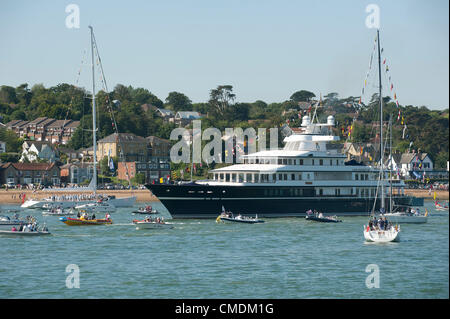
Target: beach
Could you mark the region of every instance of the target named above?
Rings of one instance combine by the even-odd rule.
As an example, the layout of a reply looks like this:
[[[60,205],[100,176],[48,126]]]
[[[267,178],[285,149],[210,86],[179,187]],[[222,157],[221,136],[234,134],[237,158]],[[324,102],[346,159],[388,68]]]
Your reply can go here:
[[[86,194],[86,192],[75,192],[53,191],[55,192],[47,191],[36,191],[30,190],[10,189],[6,190],[1,188],[0,193],[0,203],[5,204],[22,204],[22,198],[21,194],[25,194],[25,199],[35,198],[36,199],[42,199],[54,194],[54,195],[73,194]],[[99,190],[97,194],[113,195],[117,197],[137,196],[137,202],[148,202],[159,201],[150,191],[145,189],[146,190]],[[430,195],[429,190],[417,189],[406,189],[405,194],[424,198],[429,200],[434,198],[434,192],[436,192],[436,200],[449,200],[449,191],[445,190],[433,190]]]

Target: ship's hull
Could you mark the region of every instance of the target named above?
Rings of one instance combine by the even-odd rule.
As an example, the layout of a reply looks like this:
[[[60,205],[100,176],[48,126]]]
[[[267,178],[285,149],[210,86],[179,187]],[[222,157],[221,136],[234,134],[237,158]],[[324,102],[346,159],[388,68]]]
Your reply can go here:
[[[367,198],[331,196],[314,196],[314,187],[305,188],[303,196],[295,196],[296,192],[291,192],[289,187],[283,187],[271,186],[278,189],[277,197],[266,195],[271,193],[270,186],[217,186],[193,184],[174,185],[170,184],[150,184],[145,186],[162,202],[173,218],[216,218],[222,211],[222,207],[229,211],[243,215],[265,217],[301,217],[306,216],[306,211],[315,209],[328,215],[349,216],[367,216],[373,208],[374,198]],[[406,196],[392,198],[395,204],[400,205],[423,206],[423,199]],[[377,201],[376,209],[380,207],[380,201]]]

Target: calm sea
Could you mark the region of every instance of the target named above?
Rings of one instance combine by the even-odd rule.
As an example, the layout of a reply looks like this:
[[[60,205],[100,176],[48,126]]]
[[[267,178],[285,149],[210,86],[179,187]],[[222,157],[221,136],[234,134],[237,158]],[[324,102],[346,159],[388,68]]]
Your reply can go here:
[[[43,217],[39,210],[24,210],[21,215],[33,215],[41,222],[46,222],[53,235],[33,238],[20,238],[0,237],[0,298],[449,298],[449,223],[448,212],[435,212],[432,202],[425,202],[430,214],[427,224],[402,224],[401,241],[397,243],[379,244],[364,243],[363,226],[368,220],[364,217],[343,217],[343,223],[335,224],[309,222],[302,218],[285,218],[267,219],[265,224],[216,224],[215,220],[173,220],[176,228],[165,230],[136,230],[131,222],[135,216],[130,213],[131,208],[122,208],[112,215],[114,224],[109,226],[71,227],[60,222],[58,217]],[[70,263],[78,266],[80,287],[71,289],[66,287],[66,279],[74,273],[65,271]],[[368,265],[378,268],[379,288],[366,288],[366,277],[375,275],[374,268],[366,272]],[[160,203],[152,203],[155,208],[164,211],[163,216],[170,217]],[[3,213],[18,206],[0,206]]]

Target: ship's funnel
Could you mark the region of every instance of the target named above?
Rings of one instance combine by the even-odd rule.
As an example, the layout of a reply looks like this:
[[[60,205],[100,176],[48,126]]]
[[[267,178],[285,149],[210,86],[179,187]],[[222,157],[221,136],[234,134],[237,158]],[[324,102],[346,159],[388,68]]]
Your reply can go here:
[[[327,117],[327,125],[334,126],[335,124],[335,118],[331,115]]]
[[[311,124],[310,119],[311,118],[307,115],[302,118],[302,122],[301,126],[304,127],[305,127]]]

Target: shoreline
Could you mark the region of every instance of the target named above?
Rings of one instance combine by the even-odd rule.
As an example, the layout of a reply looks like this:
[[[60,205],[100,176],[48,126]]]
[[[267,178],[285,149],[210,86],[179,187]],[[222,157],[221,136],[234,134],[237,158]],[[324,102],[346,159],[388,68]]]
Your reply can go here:
[[[0,189],[0,203],[5,204],[22,204],[21,194],[25,194],[26,200],[31,198],[40,199],[46,198],[52,194],[57,194],[61,195],[66,194],[86,194],[86,192],[68,192],[58,191],[54,192],[46,191],[21,190],[17,189],[8,189],[10,190]],[[145,190],[100,190],[96,193],[101,194],[114,195],[117,197],[136,196],[137,198],[136,202],[153,202],[158,200],[149,190],[145,189]],[[405,194],[408,195],[424,198],[426,200],[433,200],[434,192],[436,192],[436,197],[438,201],[449,200],[449,191],[445,190],[432,190],[430,195],[428,190],[418,189],[405,189]]]

